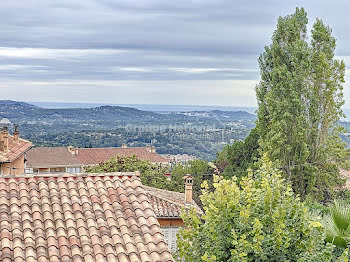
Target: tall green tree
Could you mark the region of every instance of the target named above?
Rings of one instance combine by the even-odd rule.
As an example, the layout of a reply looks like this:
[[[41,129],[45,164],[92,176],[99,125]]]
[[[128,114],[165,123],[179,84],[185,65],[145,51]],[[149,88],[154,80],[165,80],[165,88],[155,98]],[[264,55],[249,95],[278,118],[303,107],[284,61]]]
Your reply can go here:
[[[338,122],[343,113],[340,107],[344,104],[342,89],[344,81],[345,66],[343,62],[335,59],[334,54],[336,41],[329,26],[325,25],[322,20],[317,19],[311,32],[311,42],[307,42],[307,15],[303,8],[297,8],[294,14],[279,18],[276,29],[272,37],[272,42],[259,57],[261,80],[256,89],[258,108],[257,130],[261,138],[259,142],[262,149],[277,166],[283,167],[284,175],[292,184],[294,190],[302,196],[312,193],[323,198],[323,193],[329,191],[337,181],[339,175],[337,162],[345,156],[344,146],[339,136],[341,129]]]

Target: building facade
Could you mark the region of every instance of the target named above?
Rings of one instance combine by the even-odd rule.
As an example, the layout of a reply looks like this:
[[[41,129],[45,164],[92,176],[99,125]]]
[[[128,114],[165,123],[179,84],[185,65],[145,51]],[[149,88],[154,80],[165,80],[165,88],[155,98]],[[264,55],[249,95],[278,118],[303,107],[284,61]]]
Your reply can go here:
[[[27,157],[26,173],[80,173],[84,172],[85,168],[103,163],[114,157],[121,156],[127,156],[129,157],[134,155],[141,160],[146,160],[161,166],[167,166],[170,162],[156,152],[154,147],[120,147],[98,148],[76,148],[69,146],[71,147],[41,147],[33,148],[28,152]]]
[[[13,135],[11,135],[9,131],[8,126],[3,126],[0,133],[0,175],[4,176],[8,176],[21,174],[25,172],[26,166],[26,154],[31,147],[33,146],[32,143],[24,139],[20,138],[18,130],[16,125]]]
[[[27,154],[26,173],[83,173],[83,164],[70,152],[68,148],[60,147],[36,147],[29,150]]]

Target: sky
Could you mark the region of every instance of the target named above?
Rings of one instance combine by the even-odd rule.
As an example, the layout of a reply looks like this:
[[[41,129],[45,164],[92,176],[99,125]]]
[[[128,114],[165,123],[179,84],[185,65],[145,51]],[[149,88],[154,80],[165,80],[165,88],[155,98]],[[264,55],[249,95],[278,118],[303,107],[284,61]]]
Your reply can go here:
[[[253,1],[227,0],[178,0],[174,1],[154,0],[145,1],[141,0],[32,0],[20,1],[0,1],[0,99],[7,99],[23,101],[82,102],[122,104],[212,105],[233,106],[256,106],[256,101],[254,89],[259,80],[258,56],[270,42],[278,17],[293,13],[296,7],[305,7],[309,17],[309,29],[316,17],[322,18],[325,23],[330,25],[337,40],[336,56],[347,63],[346,83],[344,88],[345,107],[350,108],[350,21],[348,17],[350,1],[341,0],[325,1],[321,0],[293,1],[257,0]]]

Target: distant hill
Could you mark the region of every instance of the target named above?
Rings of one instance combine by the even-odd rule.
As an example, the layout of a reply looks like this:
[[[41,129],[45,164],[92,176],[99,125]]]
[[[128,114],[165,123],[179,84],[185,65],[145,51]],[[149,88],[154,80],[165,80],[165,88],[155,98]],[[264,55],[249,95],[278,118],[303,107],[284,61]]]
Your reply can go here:
[[[193,105],[170,105],[148,104],[119,104],[97,103],[84,103],[62,102],[27,102],[40,107],[49,108],[92,108],[106,105],[115,106],[130,107],[135,108],[140,110],[156,112],[178,112],[201,111],[211,111],[215,110],[224,111],[243,111],[254,114],[257,107],[247,107],[225,106],[215,106]]]
[[[145,111],[129,107],[113,106],[101,106],[93,108],[45,108],[22,102],[4,100],[0,100],[0,117],[8,117],[13,123],[48,125],[55,125],[58,129],[63,125],[71,125],[95,128],[105,128],[109,129],[121,124],[123,125],[130,124],[182,124],[190,122],[199,123],[213,123],[218,120],[232,121],[249,120],[255,120],[255,115],[242,111],[233,112],[216,110],[210,111],[172,112],[157,112]]]
[[[160,153],[177,154],[185,153],[208,159],[213,159],[217,151],[221,150],[224,145],[233,141],[243,139],[254,126],[256,116],[247,112],[241,111],[201,110],[176,112],[170,111],[158,112],[146,111],[128,107],[107,105],[90,108],[46,108],[22,102],[0,100],[0,118],[4,117],[9,118],[12,123],[18,123],[21,136],[31,140],[36,146],[62,146],[73,145],[79,147],[91,146],[96,147],[119,146],[125,143],[129,146],[145,146],[151,144],[155,145]]]
[[[98,123],[98,125],[105,125],[112,127],[114,123],[125,122],[146,121],[150,119],[154,121],[156,120],[160,121],[164,118],[163,115],[152,112],[144,111],[128,107],[110,106],[102,106],[94,108],[81,108],[59,109],[52,109],[44,108],[22,102],[3,100],[0,103],[0,117],[6,117],[15,123],[26,123],[49,124],[56,124],[58,128],[63,122],[69,123],[86,124]]]

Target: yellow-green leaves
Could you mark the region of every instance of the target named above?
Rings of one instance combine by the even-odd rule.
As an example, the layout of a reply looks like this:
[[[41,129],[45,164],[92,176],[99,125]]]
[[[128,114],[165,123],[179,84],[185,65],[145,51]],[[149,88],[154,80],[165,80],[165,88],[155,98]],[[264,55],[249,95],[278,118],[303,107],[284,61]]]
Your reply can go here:
[[[304,204],[294,195],[288,183],[282,179],[279,171],[273,169],[271,164],[265,156],[259,172],[253,176],[252,174],[244,178],[238,183],[236,179],[215,178],[215,192],[210,192],[205,188],[202,197],[205,213],[202,217],[192,211],[183,213],[183,217],[186,224],[186,228],[179,233],[179,255],[188,262],[213,261],[243,261],[250,262],[269,261],[273,262],[288,261],[328,261],[323,255],[325,248],[321,227],[319,222],[313,220]]]

